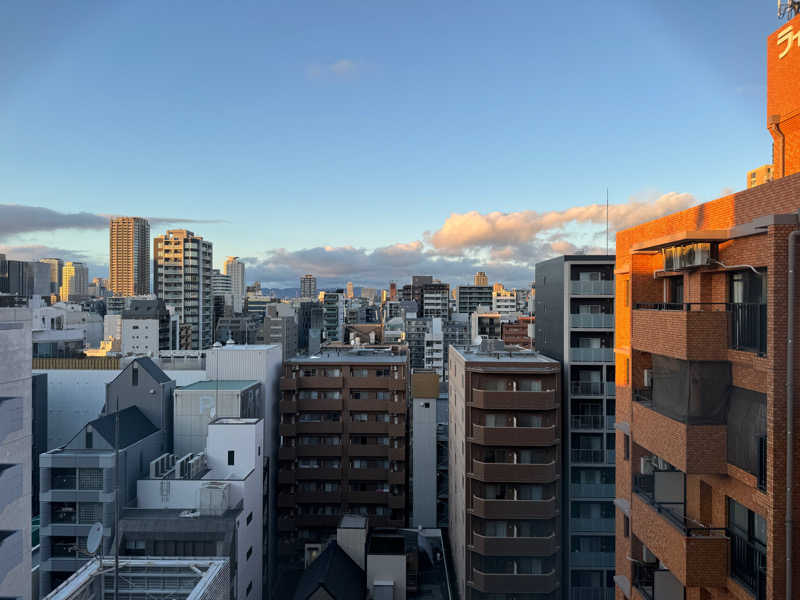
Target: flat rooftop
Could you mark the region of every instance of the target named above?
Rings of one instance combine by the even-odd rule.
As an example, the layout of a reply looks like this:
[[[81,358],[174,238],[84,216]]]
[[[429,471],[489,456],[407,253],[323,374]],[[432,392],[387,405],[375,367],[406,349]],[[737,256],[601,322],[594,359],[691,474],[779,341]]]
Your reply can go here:
[[[181,391],[216,391],[217,389],[221,391],[243,391],[259,383],[261,383],[257,380],[204,380],[185,386],[176,388]]]
[[[534,363],[550,365],[559,365],[559,361],[546,356],[535,351],[523,349],[517,346],[507,346],[503,349],[491,350],[481,350],[479,346],[460,347],[450,346],[467,362],[477,362],[497,364],[510,363]]]
[[[232,424],[236,425],[245,424],[255,424],[259,423],[263,419],[257,418],[248,418],[226,417],[222,417],[214,420],[209,423],[209,425],[221,425]]]
[[[366,349],[353,350],[344,348],[340,350],[330,350],[321,352],[315,355],[303,357],[295,357],[287,360],[286,363],[308,365],[316,363],[331,364],[405,364],[408,359],[408,354],[395,354],[388,350],[379,349],[374,350]]]

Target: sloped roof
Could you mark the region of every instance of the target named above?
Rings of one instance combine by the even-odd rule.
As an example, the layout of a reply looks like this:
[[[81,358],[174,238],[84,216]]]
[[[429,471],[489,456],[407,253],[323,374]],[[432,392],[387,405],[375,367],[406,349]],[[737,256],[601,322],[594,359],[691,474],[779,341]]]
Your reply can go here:
[[[125,448],[159,430],[135,405],[119,411],[119,417],[120,449]],[[115,413],[110,413],[88,423],[110,445],[114,446],[115,422]]]
[[[322,586],[334,600],[364,600],[366,593],[366,576],[364,572],[341,548],[334,540],[325,549],[309,566],[302,575],[294,595],[294,600],[307,600]]]
[[[167,383],[171,380],[158,365],[153,362],[151,358],[147,357],[139,357],[133,361],[146,371],[159,383]]]

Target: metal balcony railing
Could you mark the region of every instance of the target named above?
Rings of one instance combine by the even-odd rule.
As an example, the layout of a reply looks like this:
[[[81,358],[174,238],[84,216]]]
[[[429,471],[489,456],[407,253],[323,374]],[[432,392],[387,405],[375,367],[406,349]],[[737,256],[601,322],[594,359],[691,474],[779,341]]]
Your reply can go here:
[[[570,350],[570,362],[592,362],[609,363],[614,362],[614,353],[612,348],[592,348],[572,347]]]
[[[766,355],[767,329],[767,309],[766,304],[733,303],[729,305],[730,317],[730,347],[734,349],[752,352],[762,355]]]
[[[583,518],[575,517],[570,519],[570,528],[572,533],[578,533],[582,532],[593,533],[614,533],[615,529],[615,518]]]
[[[571,426],[573,430],[597,430],[605,428],[605,417],[602,415],[573,415],[571,418]]]
[[[572,498],[615,498],[615,484],[611,483],[573,483],[569,485]]]
[[[602,313],[578,313],[578,314],[569,314],[570,326],[572,328],[595,328],[610,329],[614,327],[614,314]]]
[[[707,527],[701,523],[690,518],[685,515],[685,504],[681,502],[659,502],[655,500],[655,479],[653,474],[634,474],[633,491],[649,505],[655,509],[659,514],[686,537],[723,537],[727,534],[724,528]]]
[[[570,290],[572,295],[612,295],[615,293],[614,288],[614,280],[596,280],[592,281],[570,281]]]
[[[731,575],[751,592],[757,600],[766,600],[766,547],[756,542],[752,542],[728,529],[727,533],[731,541]]]
[[[602,396],[604,386],[602,381],[572,381],[570,384],[571,393],[574,395],[589,396]]]

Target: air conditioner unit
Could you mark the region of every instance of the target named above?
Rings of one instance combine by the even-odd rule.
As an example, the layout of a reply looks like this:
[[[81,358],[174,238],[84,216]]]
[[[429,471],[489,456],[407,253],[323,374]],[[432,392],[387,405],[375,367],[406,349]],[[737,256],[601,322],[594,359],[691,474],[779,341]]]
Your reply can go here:
[[[174,479],[184,479],[188,477],[188,472],[189,462],[194,454],[190,453],[176,461],[174,468]]]
[[[703,266],[709,263],[711,256],[711,243],[697,243],[684,246],[680,248],[681,252],[680,257],[680,269],[693,268]]]
[[[653,474],[654,470],[653,466],[648,457],[641,457],[640,462],[640,473],[644,475],[648,475]]]
[[[643,372],[643,384],[645,388],[651,388],[652,386],[652,370],[650,369],[644,369]]]

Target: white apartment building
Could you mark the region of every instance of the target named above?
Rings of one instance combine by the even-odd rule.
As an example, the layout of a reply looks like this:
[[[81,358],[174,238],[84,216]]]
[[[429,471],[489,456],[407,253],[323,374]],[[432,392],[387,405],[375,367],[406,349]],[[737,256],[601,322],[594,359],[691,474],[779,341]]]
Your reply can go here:
[[[517,295],[515,291],[511,290],[504,290],[500,291],[496,291],[492,293],[492,311],[501,314],[508,314],[517,312]]]
[[[425,369],[436,371],[440,378],[444,377],[443,371],[445,362],[444,357],[444,340],[442,323],[442,319],[438,317],[431,318],[430,328],[424,333],[424,365]]]

